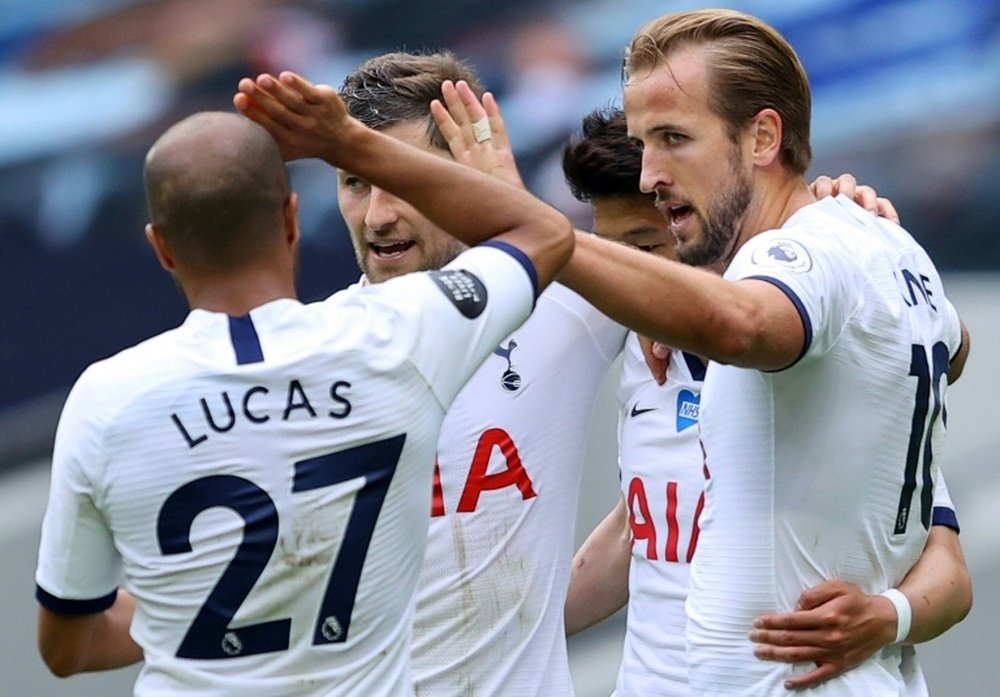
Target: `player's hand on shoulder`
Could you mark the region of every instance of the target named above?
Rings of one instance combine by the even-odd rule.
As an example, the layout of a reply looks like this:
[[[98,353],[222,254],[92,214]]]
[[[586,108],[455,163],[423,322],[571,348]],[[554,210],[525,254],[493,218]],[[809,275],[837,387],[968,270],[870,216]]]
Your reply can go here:
[[[899,224],[900,218],[892,202],[887,198],[879,197],[875,189],[870,186],[859,184],[854,176],[846,172],[835,179],[825,175],[820,176],[809,185],[816,199],[843,194],[870,212]]]
[[[465,81],[443,81],[442,86],[442,100],[434,100],[431,104],[431,112],[456,161],[470,166],[521,188],[526,188],[519,173],[499,106],[491,93],[485,92],[481,101]]]
[[[343,101],[334,89],[327,85],[316,85],[293,72],[284,71],[278,77],[265,73],[254,79],[244,78],[238,82],[238,91],[233,98],[234,106],[244,115],[267,129],[277,141],[286,161],[310,157],[322,157],[350,137],[349,126],[351,121]]]

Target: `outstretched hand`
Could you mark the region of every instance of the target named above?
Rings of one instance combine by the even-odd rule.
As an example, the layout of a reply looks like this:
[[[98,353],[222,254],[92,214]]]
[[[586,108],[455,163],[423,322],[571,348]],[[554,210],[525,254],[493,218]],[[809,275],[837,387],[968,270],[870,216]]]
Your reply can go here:
[[[802,689],[820,684],[866,660],[895,639],[895,611],[890,602],[878,595],[868,595],[854,585],[843,581],[827,581],[804,591],[799,600],[799,609],[794,612],[759,616],[755,621],[748,638],[754,643],[754,654],[758,659],[787,662],[816,662],[816,669],[788,679],[784,684],[787,689]]]
[[[878,196],[876,191],[870,186],[859,184],[853,175],[845,173],[834,179],[824,175],[818,177],[810,186],[816,199],[843,194],[870,212],[899,224],[900,220],[898,213],[889,199]]]
[[[261,74],[256,79],[244,78],[238,83],[238,91],[233,98],[233,104],[242,114],[264,127],[276,140],[286,161],[310,157],[322,157],[337,150],[337,146],[347,138],[351,119],[342,100],[334,89],[327,85],[315,85],[295,73],[285,71],[276,78],[269,74]]]
[[[433,100],[430,106],[433,117],[447,143],[453,157],[456,161],[470,166],[521,188],[525,188],[517,168],[501,112],[492,94],[488,92],[484,94],[481,103],[466,81],[453,82],[449,80],[442,83],[442,100]]]

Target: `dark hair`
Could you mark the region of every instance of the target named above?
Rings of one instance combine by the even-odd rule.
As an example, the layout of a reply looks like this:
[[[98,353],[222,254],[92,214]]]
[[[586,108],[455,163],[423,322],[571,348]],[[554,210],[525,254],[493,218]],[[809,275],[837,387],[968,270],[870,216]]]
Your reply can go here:
[[[730,136],[735,140],[740,131],[763,109],[772,108],[780,115],[782,124],[781,162],[794,173],[805,174],[811,159],[810,133],[811,93],[805,70],[791,46],[775,29],[755,17],[731,10],[707,9],[665,15],[648,23],[637,31],[628,48],[624,67],[626,79],[656,68],[662,59],[685,46],[705,46],[709,75],[709,106],[727,123]]]
[[[606,107],[592,112],[583,118],[581,133],[571,139],[564,149],[562,166],[567,182],[574,197],[583,202],[588,202],[595,198],[622,195],[640,195],[640,182],[642,151],[636,142],[628,136],[625,114],[620,108]]]
[[[371,128],[380,129],[405,121],[422,120],[427,124],[427,134],[430,141],[436,148],[447,149],[447,143],[430,114],[430,101],[441,98],[441,83],[446,80],[467,82],[479,98],[485,90],[474,70],[449,52],[392,52],[368,59],[346,77],[340,91],[349,113]]]
[[[288,176],[278,145],[263,127],[239,115],[223,112],[201,112],[188,117],[168,129],[148,151],[144,168],[144,180],[150,219],[164,237],[174,243],[175,253],[201,268],[221,268],[242,263],[266,251],[281,232],[285,205],[291,190]]]

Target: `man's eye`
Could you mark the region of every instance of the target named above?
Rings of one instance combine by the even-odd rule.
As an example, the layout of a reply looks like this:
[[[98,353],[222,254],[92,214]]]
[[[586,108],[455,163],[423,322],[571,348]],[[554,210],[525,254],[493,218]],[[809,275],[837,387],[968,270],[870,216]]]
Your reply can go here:
[[[367,187],[368,183],[359,177],[355,176],[347,176],[342,178],[342,185],[346,188],[354,190],[361,189]]]

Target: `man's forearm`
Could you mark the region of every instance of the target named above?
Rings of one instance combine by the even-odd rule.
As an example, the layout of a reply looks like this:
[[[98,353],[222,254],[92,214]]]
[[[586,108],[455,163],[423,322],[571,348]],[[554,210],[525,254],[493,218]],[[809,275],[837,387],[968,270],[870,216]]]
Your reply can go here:
[[[55,675],[64,677],[83,672],[115,669],[133,664],[143,659],[142,650],[130,636],[129,630],[135,608],[134,598],[124,590],[119,590],[114,604],[103,612],[92,615],[79,616],[56,614],[41,607],[39,621],[39,649],[46,664]]]
[[[923,553],[897,588],[907,596],[912,609],[912,625],[905,641],[912,644],[928,641],[938,636],[966,617],[972,605],[972,586],[957,532],[949,527],[934,525],[932,529]]]
[[[624,499],[619,499],[618,504],[590,534],[574,557],[570,584],[565,607],[565,625],[567,635],[571,635],[606,619],[624,606],[628,598],[628,573],[630,558],[630,537],[627,514]]]

